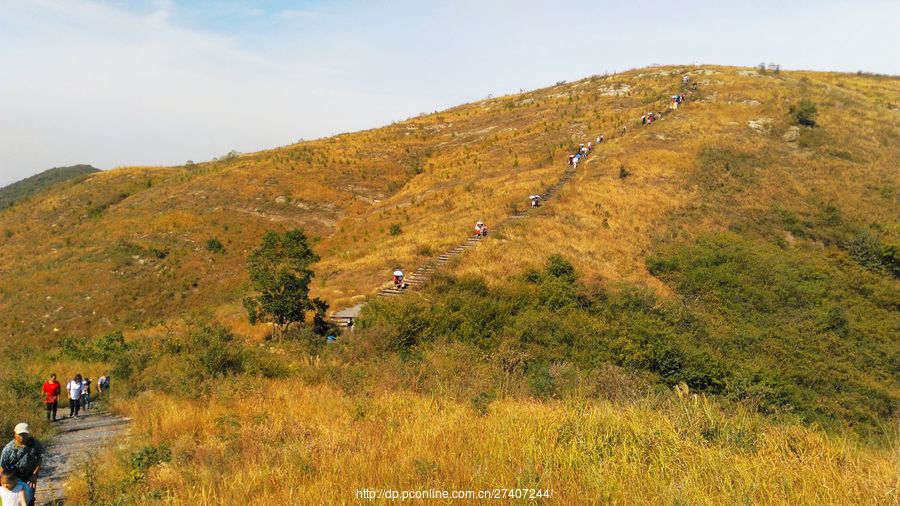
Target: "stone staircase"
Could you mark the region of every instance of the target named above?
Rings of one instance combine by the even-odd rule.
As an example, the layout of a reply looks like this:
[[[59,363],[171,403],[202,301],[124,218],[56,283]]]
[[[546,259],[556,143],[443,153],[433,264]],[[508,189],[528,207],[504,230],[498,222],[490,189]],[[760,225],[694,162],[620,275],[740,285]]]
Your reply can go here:
[[[470,236],[463,242],[454,246],[416,269],[405,277],[405,288],[401,289],[392,285],[381,289],[376,296],[382,298],[398,297],[408,291],[422,289],[440,267],[446,264],[454,257],[474,247],[482,240],[489,238],[490,234],[486,236]],[[357,318],[364,303],[333,313],[328,319],[338,327],[346,328],[352,325],[353,321]],[[570,167],[556,183],[541,194],[541,206],[547,203],[574,175],[576,171]],[[518,220],[526,217],[533,209],[529,206],[512,214],[506,219],[495,225],[491,230],[499,229],[510,220]]]
[[[483,239],[490,237],[471,236],[464,242],[453,247],[427,263],[419,267],[408,276],[405,281],[408,286],[404,289],[399,289],[394,286],[383,288],[378,292],[377,297],[397,297],[408,291],[421,289],[435,273],[439,268],[447,263],[454,257],[473,247]],[[366,304],[364,302],[352,307],[333,313],[329,318],[331,322],[340,327],[349,327],[359,315],[361,308]],[[572,179],[576,172],[572,167],[568,167],[559,180],[541,195],[541,205],[545,204],[567,183]],[[519,220],[525,218],[533,210],[530,206],[522,210],[518,210],[499,223],[493,225],[494,229],[498,229],[511,220]],[[669,113],[675,111],[663,110],[660,115],[660,120],[664,119]],[[697,88],[694,84],[689,90],[684,87],[690,97]],[[625,126],[639,125],[639,122],[633,122]],[[602,144],[597,144],[594,149],[599,149]],[[621,136],[627,135],[624,128]],[[586,158],[581,164],[587,163]]]

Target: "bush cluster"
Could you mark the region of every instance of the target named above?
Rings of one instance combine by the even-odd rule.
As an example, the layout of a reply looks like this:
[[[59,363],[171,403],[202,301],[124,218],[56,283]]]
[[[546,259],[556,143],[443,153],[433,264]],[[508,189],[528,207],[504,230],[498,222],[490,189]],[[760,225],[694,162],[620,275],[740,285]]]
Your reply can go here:
[[[286,367],[279,360],[253,352],[243,341],[221,326],[209,325],[199,327],[183,335],[170,335],[152,336],[126,341],[121,332],[116,332],[94,339],[64,339],[60,346],[61,353],[67,357],[87,362],[103,362],[111,364],[111,373],[126,394],[135,394],[148,390],[157,390],[184,397],[196,397],[202,395],[212,382],[242,374],[266,377],[276,377],[285,375]]]

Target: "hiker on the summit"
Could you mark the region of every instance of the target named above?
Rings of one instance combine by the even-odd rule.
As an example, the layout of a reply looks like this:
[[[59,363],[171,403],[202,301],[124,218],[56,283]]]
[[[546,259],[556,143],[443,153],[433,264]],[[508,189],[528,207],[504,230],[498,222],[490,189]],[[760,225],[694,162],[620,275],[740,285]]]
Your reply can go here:
[[[51,374],[48,380],[42,385],[42,391],[46,408],[47,421],[56,421],[57,415],[58,402],[61,389],[61,386],[57,379],[56,374]]]
[[[26,496],[28,505],[34,505],[34,493],[41,468],[44,451],[43,447],[36,439],[31,436],[29,427],[27,423],[18,423],[14,429],[14,439],[5,446],[0,454],[0,472],[12,471],[17,479],[24,481],[27,485]]]
[[[76,374],[74,378],[69,382],[68,382],[66,387],[69,395],[70,418],[73,417],[77,418],[80,411],[80,403],[83,392],[82,376],[80,374]]]

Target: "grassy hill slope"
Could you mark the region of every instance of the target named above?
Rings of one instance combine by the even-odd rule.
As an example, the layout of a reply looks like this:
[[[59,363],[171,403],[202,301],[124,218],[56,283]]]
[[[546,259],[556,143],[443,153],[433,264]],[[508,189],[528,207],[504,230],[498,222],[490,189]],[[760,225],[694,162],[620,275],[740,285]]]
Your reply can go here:
[[[0,188],[0,210],[10,207],[19,200],[23,200],[44,190],[55,184],[77,178],[81,176],[100,171],[89,165],[80,164],[71,166],[51,168],[35,175]]]
[[[898,278],[900,79],[877,76],[683,66],[642,69],[474,103],[384,127],[191,166],[168,168],[130,168],[96,174],[0,212],[0,295],[0,323],[7,359],[27,366],[0,370],[0,398],[6,426],[40,407],[21,403],[48,370],[115,373],[123,400],[115,407],[136,418],[135,437],[103,463],[91,484],[72,482],[72,503],[171,501],[219,503],[240,487],[267,502],[351,501],[357,487],[413,489],[552,488],[552,503],[602,502],[897,503],[896,409],[900,395],[900,282]],[[569,151],[603,132],[606,139],[548,205],[492,231],[490,238],[455,259],[424,291],[368,305],[356,331],[330,346],[298,329],[294,340],[262,341],[265,327],[249,327],[239,301],[247,291],[246,258],[266,231],[302,227],[317,240],[314,292],[338,308],[371,297],[395,265],[411,269],[466,238],[477,218],[494,225],[562,176]],[[665,108],[687,72],[695,82],[686,104],[652,125],[640,126],[640,115]],[[817,127],[799,127],[788,111],[805,98],[818,106]],[[243,480],[221,482],[222,472],[243,472]]]

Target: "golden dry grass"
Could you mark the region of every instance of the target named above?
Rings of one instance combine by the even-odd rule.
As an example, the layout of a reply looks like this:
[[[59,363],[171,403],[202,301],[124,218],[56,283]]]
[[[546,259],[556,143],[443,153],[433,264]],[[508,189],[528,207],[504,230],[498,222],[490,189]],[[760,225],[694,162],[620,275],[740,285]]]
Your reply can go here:
[[[488,415],[479,417],[471,407],[444,399],[405,393],[380,393],[370,397],[351,397],[327,387],[307,387],[291,380],[266,383],[221,384],[208,402],[192,403],[150,393],[118,407],[134,418],[134,438],[120,454],[124,455],[148,444],[167,444],[173,461],[152,468],[146,482],[121,488],[128,473],[128,459],[108,455],[98,461],[98,502],[124,490],[130,499],[142,503],[155,492],[161,504],[232,504],[237,497],[252,497],[264,504],[357,504],[356,489],[448,489],[536,488],[553,490],[552,504],[897,504],[899,479],[896,443],[891,449],[869,449],[845,437],[829,435],[811,427],[770,425],[757,415],[725,411],[714,401],[698,396],[655,398],[628,404],[578,400],[544,403],[504,400],[491,404]],[[85,482],[78,477],[68,482],[69,504],[87,504]]]
[[[743,68],[681,66],[637,70],[469,104],[381,128],[312,141],[187,168],[125,168],[94,175],[82,183],[63,186],[0,214],[0,229],[14,234],[0,239],[0,330],[5,336],[26,341],[145,325],[202,310],[231,311],[245,293],[245,260],[266,230],[302,227],[321,240],[316,247],[322,257],[312,291],[338,309],[375,293],[395,265],[411,269],[465,238],[478,218],[494,224],[560,178],[570,147],[605,132],[607,141],[540,218],[509,228],[461,261],[457,271],[502,279],[537,257],[562,251],[590,280],[641,282],[664,294],[666,289],[646,272],[643,261],[654,242],[666,235],[725,229],[739,216],[771,208],[773,203],[795,200],[808,208],[813,200],[838,202],[850,218],[893,224],[885,233],[896,241],[897,192],[898,120],[892,105],[900,102],[898,79],[842,74],[791,72],[762,76]],[[708,147],[767,153],[756,183],[726,200],[712,201],[697,187],[697,154]],[[808,96],[819,105],[821,128],[792,143],[781,138],[789,129],[788,105]],[[700,87],[685,106],[650,127],[635,126],[642,112],[664,109],[668,96],[680,89],[680,74],[689,70]],[[213,254],[204,247],[212,237],[225,244],[226,254]],[[768,119],[768,131],[754,132],[747,122]],[[617,177],[622,164],[633,173],[623,181]],[[631,128],[624,138],[615,137],[625,123]],[[390,236],[391,224],[401,225],[402,234]]]

